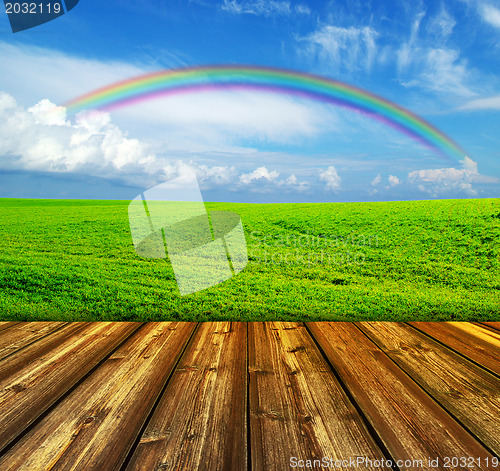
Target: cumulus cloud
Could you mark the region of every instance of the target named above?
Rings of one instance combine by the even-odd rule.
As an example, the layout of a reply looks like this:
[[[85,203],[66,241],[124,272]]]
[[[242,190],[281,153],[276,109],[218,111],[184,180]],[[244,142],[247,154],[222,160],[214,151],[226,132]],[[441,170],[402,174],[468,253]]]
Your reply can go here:
[[[391,187],[399,185],[401,183],[398,177],[397,176],[389,175],[388,180],[389,184]]]
[[[337,172],[336,168],[333,166],[329,166],[328,169],[320,172],[319,177],[320,180],[326,183],[326,189],[328,190],[335,191],[339,189],[341,185],[341,179]]]
[[[382,178],[380,174],[376,174],[378,175],[371,181],[371,185],[374,186],[380,185]]]
[[[309,183],[306,181],[299,181],[295,174],[291,174],[286,180],[280,182],[280,185],[283,186],[287,187],[288,189],[292,191],[303,192],[308,190],[309,188]]]
[[[462,162],[463,169],[450,168],[428,169],[415,171],[408,173],[409,182],[417,185],[418,189],[434,196],[438,196],[447,193],[458,192],[462,192],[472,196],[478,194],[471,184],[476,183],[499,183],[500,179],[479,174],[477,163],[466,156]]]
[[[227,186],[233,184],[237,180],[238,172],[234,166],[229,167],[227,166],[216,166],[210,167],[206,165],[196,165],[196,175],[203,189],[207,189],[216,186]]]
[[[362,27],[356,27],[352,26],[347,28],[331,25],[322,25],[315,31],[304,37],[298,38],[298,41],[303,44],[303,48],[299,51],[306,57],[314,57],[324,64],[328,64],[330,69],[335,71],[346,70],[350,72],[356,71],[361,69],[370,70],[374,62],[377,50],[376,41],[378,34],[374,29],[368,26]]]
[[[306,181],[299,180],[295,174],[291,174],[286,178],[279,178],[280,174],[277,170],[269,171],[266,166],[262,166],[249,173],[244,173],[239,176],[240,189],[242,187],[252,192],[263,193],[268,193],[274,191],[278,191],[288,193],[307,192],[310,188],[310,184]]]
[[[65,108],[57,106],[46,99],[27,109],[19,105],[13,97],[5,93],[0,93],[0,165],[3,169],[37,171],[61,173],[77,173],[86,175],[117,179],[129,184],[144,186],[151,186],[160,182],[195,170],[201,182],[209,184],[223,185],[236,178],[236,171],[234,167],[198,165],[180,160],[171,160],[158,155],[151,147],[137,139],[130,138],[117,126],[113,124],[108,113],[94,112],[77,115],[73,123],[68,119]]]
[[[252,172],[247,174],[242,174],[239,179],[242,184],[250,184],[256,182],[272,182],[276,180],[279,176],[279,172],[275,171],[270,171],[264,166],[258,168]]]
[[[11,166],[22,169],[58,172],[71,172],[84,171],[91,174],[95,172],[109,174],[113,170],[123,169],[127,164],[146,164],[154,158],[138,140],[128,138],[112,123],[108,114],[96,113],[78,116],[76,124],[72,124],[67,120],[65,109],[52,104],[49,100],[42,100],[36,105],[26,110],[18,105],[11,96],[1,93],[0,98],[0,155],[6,156]]]

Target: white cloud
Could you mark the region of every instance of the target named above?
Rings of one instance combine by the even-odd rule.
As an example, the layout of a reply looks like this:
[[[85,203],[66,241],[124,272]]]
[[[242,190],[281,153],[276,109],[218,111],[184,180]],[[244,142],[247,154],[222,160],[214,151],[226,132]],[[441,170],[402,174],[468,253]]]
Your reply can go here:
[[[335,111],[330,107],[308,100],[270,93],[251,91],[221,91],[219,92],[189,93],[147,101],[112,111],[113,122],[141,137],[147,136],[157,141],[168,142],[170,148],[206,149],[216,147],[232,146],[234,140],[242,138],[282,143],[316,135],[326,130],[330,131],[339,125]],[[18,46],[0,42],[0,61],[3,71],[0,75],[0,89],[13,96],[26,107],[45,98],[54,103],[64,103],[83,94],[118,81],[138,76],[151,71],[150,66],[131,64],[120,62],[90,60],[43,48]],[[36,88],[32,83],[36,76]]]
[[[206,93],[196,93],[169,97],[141,104],[120,110],[115,114],[128,122],[134,120],[142,120],[156,127],[171,135],[174,140],[182,136],[188,141],[215,142],[229,141],[242,137],[281,143],[293,141],[298,138],[314,136],[326,129],[337,126],[335,115],[323,105],[285,96],[262,92],[236,91],[221,91]]]
[[[468,102],[458,108],[460,110],[500,110],[500,95],[484,98],[475,99]]]
[[[469,84],[471,80],[471,73],[468,68],[467,60],[462,58],[458,50],[445,47],[431,47],[421,45],[419,39],[419,32],[421,23],[425,15],[425,11],[415,15],[408,40],[402,44],[396,52],[398,71],[402,85],[409,87],[419,87],[437,93],[442,93],[468,97],[475,95]],[[451,34],[455,21],[445,12],[444,7],[440,15],[432,20],[429,27],[432,30],[440,29],[442,35]]]
[[[153,174],[160,169],[155,161],[155,157],[144,144],[135,139],[129,139],[119,128],[112,124],[108,114],[96,113],[79,116],[75,124],[71,124],[66,117],[65,109],[57,106],[47,100],[43,100],[27,110],[18,105],[11,96],[1,92],[0,97],[0,154],[3,158],[1,163],[4,168],[56,172],[79,172],[90,175],[109,177],[126,174],[141,169],[141,173]]]
[[[303,192],[303,191],[307,191],[309,188],[309,183],[306,181],[299,181],[295,174],[291,174],[285,181],[278,182],[281,184],[279,185],[284,185],[290,189],[294,191]]]
[[[407,42],[403,43],[399,49],[396,53],[398,69],[400,71],[408,67],[413,59],[413,54],[412,52],[415,47],[420,26],[422,20],[425,15],[425,12],[420,12],[416,14],[411,25],[410,36]]]
[[[282,15],[290,15],[294,13],[302,15],[309,15],[311,12],[310,8],[305,4],[297,4],[292,8],[289,1],[267,0],[224,0],[221,9],[234,14],[249,14],[268,17]]]
[[[307,5],[303,4],[299,4],[294,7],[296,13],[301,14],[309,15],[311,12],[310,8]]]
[[[341,185],[341,179],[337,172],[336,168],[333,166],[329,166],[327,170],[321,171],[319,175],[319,179],[324,182],[326,182],[326,189],[329,190],[335,191],[339,189]]]
[[[397,176],[389,175],[388,180],[390,186],[396,186],[400,184],[401,183],[398,177]]]
[[[485,3],[479,3],[479,12],[483,20],[496,28],[500,28],[500,9],[497,8],[489,4]]]
[[[291,13],[290,2],[286,1],[266,0],[255,0],[251,1],[247,0],[224,0],[224,2],[221,6],[222,9],[231,13],[238,14],[249,14],[266,16],[281,15],[288,15]]]
[[[402,84],[407,87],[412,87],[416,86],[433,92],[457,95],[464,97],[470,97],[476,94],[469,85],[470,79],[470,73],[467,67],[467,59],[460,59],[460,55],[458,50],[442,48],[424,48],[403,46],[404,52],[403,57],[400,61],[400,69],[405,77],[411,77],[408,81],[402,80]]]
[[[456,23],[455,19],[450,15],[443,5],[442,6],[441,11],[434,17],[429,21],[428,29],[430,33],[444,38],[448,38],[452,33]]]
[[[374,186],[375,186],[379,185],[382,179],[381,175],[380,174],[376,174],[378,175],[371,181],[371,185]]]
[[[378,33],[372,28],[368,26],[358,28],[353,26],[346,28],[330,25],[322,25],[315,31],[304,37],[298,38],[299,42],[304,44],[304,47],[298,51],[308,58],[316,58],[326,67],[330,70],[338,71],[345,69],[350,72],[361,70],[370,70],[375,60],[377,51],[376,40]]]
[[[79,95],[108,84],[146,73],[156,66],[151,63],[149,67],[143,64],[133,64],[120,61],[100,61],[72,56],[54,50],[33,46],[14,45],[0,42],[0,58],[2,65],[2,74],[0,74],[0,89],[22,100],[25,105],[47,98],[54,102],[62,103]],[[36,86],[32,86],[34,77],[36,77]]]
[[[129,184],[140,186],[150,186],[184,173],[188,170],[196,172],[201,182],[207,185],[225,185],[236,179],[237,173],[234,167],[198,165],[192,162],[158,156],[151,147],[137,139],[131,139],[117,126],[113,124],[108,113],[94,112],[77,115],[73,124],[67,117],[65,108],[57,106],[45,99],[28,109],[23,108],[8,94],[0,92],[0,168],[11,170],[21,170],[63,173],[75,173],[106,178],[118,179]]]
[[[408,177],[410,183],[414,184],[423,192],[436,196],[446,193],[457,192],[463,192],[470,195],[476,195],[477,191],[472,186],[473,183],[499,183],[500,179],[483,175],[478,172],[477,162],[466,156],[462,162],[463,169],[450,168],[428,169],[409,172]]]
[[[272,182],[276,180],[279,176],[279,172],[275,171],[270,171],[264,166],[258,168],[252,172],[247,174],[242,174],[240,177],[240,182],[243,184],[248,184],[256,182]]]
[[[233,166],[217,166],[209,167],[206,165],[198,165],[196,169],[196,175],[203,189],[211,188],[214,186],[228,186],[235,183],[238,174],[236,168]]]

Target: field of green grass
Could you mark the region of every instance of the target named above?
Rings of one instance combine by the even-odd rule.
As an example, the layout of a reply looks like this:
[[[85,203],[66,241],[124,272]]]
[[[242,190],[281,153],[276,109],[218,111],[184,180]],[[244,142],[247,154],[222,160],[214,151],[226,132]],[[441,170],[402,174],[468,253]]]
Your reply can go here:
[[[5,320],[121,320],[126,321],[175,320],[357,320],[372,319],[397,320],[498,320],[500,309],[500,199],[454,200],[374,203],[252,204],[206,203],[207,210],[229,210],[240,214],[244,226],[250,260],[244,271],[220,285],[190,295],[180,296],[171,265],[165,260],[140,258],[135,253],[128,224],[127,201],[49,200],[0,199],[0,319]]]

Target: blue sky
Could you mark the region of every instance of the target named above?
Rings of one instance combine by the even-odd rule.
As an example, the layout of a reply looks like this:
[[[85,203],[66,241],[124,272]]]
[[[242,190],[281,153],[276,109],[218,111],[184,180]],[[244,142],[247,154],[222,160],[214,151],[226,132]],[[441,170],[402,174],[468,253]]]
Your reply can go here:
[[[496,0],[452,0],[445,2],[355,2],[228,0],[213,1],[111,0],[104,2],[81,0],[76,8],[59,19],[25,32],[12,34],[5,11],[0,18],[0,197],[133,198],[138,192],[187,172],[196,172],[205,200],[262,202],[283,201],[353,201],[485,197],[500,196],[500,2]],[[347,110],[290,96],[251,92],[214,92],[161,99],[102,114],[72,116],[59,106],[79,95],[118,81],[156,70],[210,64],[242,64],[278,67],[318,74],[358,86],[407,108],[432,123],[466,149],[469,157],[461,162],[451,162],[384,125]]]

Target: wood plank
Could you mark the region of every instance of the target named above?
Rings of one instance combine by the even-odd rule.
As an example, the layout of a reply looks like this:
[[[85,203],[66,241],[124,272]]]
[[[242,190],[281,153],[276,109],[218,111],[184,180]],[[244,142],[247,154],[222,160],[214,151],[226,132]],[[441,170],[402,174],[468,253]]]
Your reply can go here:
[[[53,350],[72,337],[86,328],[90,324],[83,322],[72,322],[64,326],[50,335],[29,346],[21,351],[16,352],[8,357],[0,361],[0,384],[9,377],[17,374],[22,369],[41,358],[47,356]]]
[[[249,369],[250,387],[249,392],[252,470],[288,470],[295,462],[292,457],[313,462],[324,458],[336,460],[348,460],[342,465],[328,468],[348,470],[353,468],[348,461],[359,456],[383,461],[384,455],[374,441],[357,411],[350,401],[303,325],[296,323],[273,322],[273,323],[249,323]],[[365,466],[361,469],[392,469],[388,466]]]
[[[64,322],[23,322],[17,324],[6,330],[0,331],[0,360],[13,353],[58,329],[67,323]]]
[[[500,455],[500,379],[473,363],[405,324],[390,322],[363,322],[358,325],[383,351],[424,389],[495,454]]]
[[[192,323],[164,323],[147,323],[129,339],[17,443],[0,460],[0,467],[3,471],[43,469],[58,470],[112,471],[120,469],[178,358],[194,327]]]
[[[0,362],[0,421],[2,425],[0,432],[0,451],[7,445],[113,350],[140,326],[135,323],[102,322],[104,323],[71,323],[50,335],[8,357]]]
[[[200,324],[185,353],[182,357],[126,469],[131,470],[217,470],[238,471],[247,469],[247,377],[246,360],[247,328],[244,322],[210,322]]]
[[[0,323],[0,331],[2,331],[11,327],[17,324],[19,324],[19,322],[3,321],[1,322]]]
[[[500,332],[488,329],[475,324],[463,322],[410,322],[409,324],[474,361],[495,374],[500,375]]]
[[[485,322],[481,323],[491,328],[498,330],[500,330],[500,322]]]
[[[491,460],[493,456],[425,392],[384,353],[353,324],[341,322],[335,323],[318,322],[307,324],[310,330],[344,383],[396,462],[401,470],[414,470],[416,466],[404,464],[406,460],[421,460],[420,469],[436,469],[428,465],[428,458],[438,459],[442,467],[446,457],[469,457],[482,458],[482,462],[473,469],[487,471],[485,459]],[[454,467],[446,469],[464,469]]]

